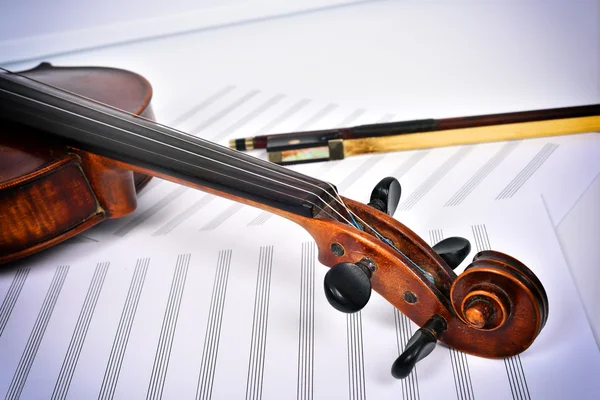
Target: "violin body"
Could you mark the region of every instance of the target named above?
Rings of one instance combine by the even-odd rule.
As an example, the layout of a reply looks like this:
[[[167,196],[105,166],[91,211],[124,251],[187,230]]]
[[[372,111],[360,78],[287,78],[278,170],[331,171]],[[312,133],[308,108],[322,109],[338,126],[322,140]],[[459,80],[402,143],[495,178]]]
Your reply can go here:
[[[319,261],[330,269],[325,278],[324,286],[328,302],[342,312],[356,312],[366,305],[372,289],[421,327],[391,369],[396,378],[405,378],[417,362],[431,352],[433,343],[439,340],[459,351],[488,358],[509,357],[525,351],[542,331],[548,316],[548,299],[542,284],[524,264],[508,255],[495,251],[481,251],[458,277],[454,270],[470,252],[468,241],[449,238],[431,247],[420,237],[391,216],[399,198],[399,183],[393,178],[384,178],[385,185],[373,192],[376,198],[366,205],[339,195],[334,185],[156,123],[150,105],[152,90],[147,80],[132,72],[106,68],[58,68],[43,64],[22,74],[0,73],[0,265],[40,251],[76,235],[109,218],[119,218],[135,210],[137,192],[154,176],[277,214],[301,226],[313,237],[317,245]],[[385,204],[393,197],[396,204]]]
[[[152,177],[148,175],[133,172],[116,165],[112,160],[70,147],[40,130],[0,120],[0,227],[0,264],[21,258],[45,249],[72,237],[109,218],[117,218],[127,215],[136,209],[138,191],[142,189]],[[48,64],[43,64],[21,74],[37,80],[104,103],[114,105],[126,111],[154,119],[150,103],[152,92],[150,84],[141,76],[127,71],[105,68],[82,68],[54,67]]]

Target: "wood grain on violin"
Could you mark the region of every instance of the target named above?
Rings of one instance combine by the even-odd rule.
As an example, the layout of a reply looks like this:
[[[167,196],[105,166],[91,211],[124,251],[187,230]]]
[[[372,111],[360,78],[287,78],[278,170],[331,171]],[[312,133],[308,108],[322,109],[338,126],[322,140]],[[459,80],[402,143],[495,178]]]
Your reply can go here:
[[[0,262],[8,262],[34,253],[75,235],[108,218],[120,218],[136,209],[136,192],[152,175],[268,211],[293,221],[308,231],[318,244],[320,262],[334,270],[342,264],[356,272],[368,291],[372,288],[424,329],[425,340],[440,340],[459,350],[483,357],[505,357],[517,354],[528,348],[543,328],[548,314],[548,300],[541,283],[526,266],[509,256],[491,251],[480,253],[463,274],[457,276],[447,262],[410,229],[378,209],[339,196],[334,185],[155,123],[150,110],[150,83],[135,73],[103,68],[56,68],[45,64],[25,73],[36,80],[8,72],[0,73],[0,120],[2,132],[0,147]],[[431,347],[424,344],[411,359],[415,362]],[[342,300],[345,294],[333,293]]]
[[[0,263],[11,261],[38,252],[72,237],[108,218],[119,218],[136,209],[136,191],[144,187],[151,177],[120,168],[113,162],[102,157],[65,146],[41,130],[1,119],[0,126],[0,198],[2,206],[0,210]],[[144,78],[130,79],[136,76],[123,71],[98,68],[56,68],[44,63],[22,75],[102,102],[110,102],[126,111],[152,118],[152,112],[150,107],[151,87]],[[98,84],[111,86],[111,91],[95,90]]]

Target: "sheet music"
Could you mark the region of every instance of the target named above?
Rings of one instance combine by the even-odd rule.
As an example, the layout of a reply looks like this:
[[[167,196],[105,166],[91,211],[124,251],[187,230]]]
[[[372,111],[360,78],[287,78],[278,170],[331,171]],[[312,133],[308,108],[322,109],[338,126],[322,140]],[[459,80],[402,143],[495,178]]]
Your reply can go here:
[[[277,217],[265,225],[245,226],[239,215],[214,230],[190,229],[173,235],[141,237],[137,235],[103,243],[68,243],[1,273],[0,282],[0,333],[0,392],[10,398],[197,398],[201,399],[318,398],[460,398],[596,398],[600,393],[600,383],[595,378],[600,366],[600,356],[541,199],[527,202],[512,200],[477,209],[465,204],[428,213],[407,212],[402,220],[431,244],[451,235],[461,235],[472,241],[472,255],[488,247],[517,256],[537,274],[548,292],[550,308],[548,323],[532,347],[520,356],[505,360],[489,360],[462,354],[439,344],[433,354],[419,363],[414,374],[402,382],[391,378],[390,366],[417,327],[376,293],[363,311],[349,315],[336,312],[325,300],[321,282],[327,269],[317,262],[315,244],[299,226]]]
[[[316,163],[289,167],[335,184],[343,195],[365,202],[374,184],[381,178],[390,175],[400,180],[403,192],[398,216],[410,211],[428,212],[433,208],[454,208],[460,204],[501,203],[511,198],[523,199],[542,194],[554,226],[558,224],[600,172],[600,136],[596,133],[590,133],[518,141],[493,143],[349,157],[341,162]],[[208,93],[183,109],[179,105],[189,103],[184,94],[177,102],[159,106],[156,113],[165,124],[225,145],[232,138],[261,134],[364,124],[394,120],[394,114],[388,111],[349,107],[326,101],[314,100],[229,85],[220,86],[213,83],[206,89],[194,88],[193,93]],[[231,218],[244,218],[244,225],[266,224],[271,214],[254,210],[242,212],[242,206],[197,191],[155,179],[140,196],[136,213],[116,221],[110,221],[84,235],[90,240],[100,241],[133,236],[164,236],[190,225],[199,226],[206,230],[214,229]],[[266,158],[264,151],[254,151],[254,156]],[[200,212],[209,205],[210,213]]]
[[[317,262],[314,241],[299,227],[271,214],[154,178],[138,198],[138,209],[130,216],[105,223],[59,246],[0,271],[0,394],[9,399],[138,399],[331,399],[501,399],[560,398],[595,399],[600,397],[600,355],[553,230],[600,172],[598,133],[354,157],[342,161],[289,167],[335,184],[343,195],[365,202],[375,182],[389,174],[401,180],[403,195],[396,216],[431,244],[454,234],[470,239],[474,252],[490,247],[514,255],[537,273],[550,297],[550,320],[530,350],[509,360],[489,360],[462,354],[439,344],[406,381],[392,379],[390,366],[417,327],[376,294],[362,312],[347,316],[332,309],[323,296],[322,281],[327,269]],[[290,131],[429,117],[471,115],[511,107],[526,109],[548,104],[565,105],[597,102],[595,62],[590,61],[598,42],[588,33],[597,31],[597,8],[558,3],[550,8],[530,2],[461,9],[457,3],[423,5],[401,2],[385,3],[242,26],[41,59],[60,65],[111,65],[136,71],[147,77],[154,87],[153,107],[160,122],[226,145],[229,138]],[[555,28],[563,36],[549,48],[545,28],[535,33],[530,21]],[[371,57],[355,57],[379,48],[375,70]],[[485,25],[487,40],[470,40]],[[398,25],[412,34],[398,34]],[[338,46],[341,36],[350,47]]]
[[[316,249],[310,237],[296,226],[269,213],[155,178],[139,196],[138,209],[127,217],[109,221],[58,247],[4,272],[0,279],[0,355],[0,391],[8,398],[247,398],[405,398],[543,398],[548,396],[594,398],[600,390],[592,375],[600,368],[598,350],[552,230],[598,173],[598,134],[591,134],[358,156],[339,161],[289,167],[335,184],[343,195],[366,203],[372,186],[384,176],[395,176],[402,184],[403,195],[396,216],[432,244],[450,235],[463,235],[471,240],[475,251],[491,247],[518,256],[540,276],[551,297],[550,321],[529,352],[506,361],[487,361],[438,346],[434,354],[421,362],[412,376],[401,382],[390,377],[390,366],[414,331],[415,325],[376,295],[363,312],[347,316],[337,313],[325,302],[321,283],[326,270],[316,259]],[[358,108],[253,89],[214,85],[213,91],[184,110],[174,105],[156,108],[164,121],[190,133],[209,132],[206,138],[225,144],[229,138],[252,134],[388,121],[395,119],[391,112]]]

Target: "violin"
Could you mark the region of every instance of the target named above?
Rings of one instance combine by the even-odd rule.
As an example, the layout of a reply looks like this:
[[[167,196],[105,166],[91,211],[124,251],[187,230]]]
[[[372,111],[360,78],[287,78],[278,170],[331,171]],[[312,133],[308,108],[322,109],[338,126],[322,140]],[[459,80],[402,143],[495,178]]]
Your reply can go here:
[[[400,198],[401,188],[396,178],[386,177],[374,188],[368,205],[340,196],[334,185],[155,122],[151,106],[152,87],[144,77],[130,71],[97,67],[55,67],[46,62],[36,67],[19,73],[0,70],[0,263],[10,263],[58,244],[108,219],[122,217],[136,210],[136,196],[153,176],[168,180],[270,212],[294,222],[306,230],[316,242],[319,262],[329,268],[323,285],[328,303],[341,312],[354,313],[366,306],[373,289],[420,327],[392,366],[392,375],[400,379],[409,375],[416,363],[430,353],[438,340],[459,351],[486,358],[505,358],[524,352],[542,331],[548,315],[548,299],[542,284],[531,270],[515,258],[496,251],[480,251],[459,276],[454,271],[470,253],[470,242],[460,237],[448,238],[432,247],[407,227],[392,217]]]

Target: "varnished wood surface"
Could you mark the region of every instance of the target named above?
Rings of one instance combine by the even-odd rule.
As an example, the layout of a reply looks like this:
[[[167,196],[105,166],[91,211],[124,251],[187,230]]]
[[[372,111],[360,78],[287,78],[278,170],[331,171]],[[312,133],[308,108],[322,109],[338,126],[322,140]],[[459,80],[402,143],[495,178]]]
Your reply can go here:
[[[111,160],[71,148],[49,136],[43,131],[0,119],[0,264],[15,260],[43,250],[78,234],[108,218],[122,217],[136,209],[137,193],[149,180],[150,176],[121,169]],[[149,84],[143,77],[126,71],[103,68],[52,67],[46,63],[23,73],[25,76],[98,101],[108,103],[148,118],[153,117],[150,101],[152,92]]]
[[[520,123],[457,129],[452,129],[441,131],[426,132],[374,138],[352,139],[343,142],[345,156],[373,153],[400,151],[490,142],[522,139],[590,132],[600,130],[600,115],[591,117],[584,117]]]
[[[367,206],[349,199],[344,199],[347,205],[359,215],[371,215],[369,224],[383,232],[397,232],[389,238],[411,259],[424,269],[432,273],[439,285],[432,284],[412,265],[386,244],[370,235],[338,222],[323,220],[297,220],[316,240],[319,250],[319,262],[330,267],[341,262],[357,262],[363,257],[370,257],[377,266],[372,278],[373,289],[417,324],[421,326],[436,313],[447,321],[448,328],[440,336],[441,341],[460,351],[487,358],[503,358],[522,353],[532,344],[544,325],[548,314],[548,302],[544,291],[526,277],[532,273],[522,264],[510,257],[497,252],[483,252],[469,268],[478,268],[478,273],[485,273],[484,278],[470,283],[468,275],[457,277],[441,258],[410,229],[385,214],[373,211]],[[464,313],[460,301],[466,294],[478,289],[491,298],[496,289],[507,292],[508,303],[512,305],[502,324],[491,329],[482,329],[460,317]],[[333,242],[341,244],[345,250],[344,256],[339,257],[334,255],[329,248]],[[413,304],[407,302],[403,296],[407,290],[415,294],[418,300]],[[454,291],[454,302],[451,295]]]
[[[181,132],[108,106],[92,102],[74,95],[53,89],[14,75],[2,74],[0,78],[0,99],[4,104],[4,109],[0,109],[0,116],[18,123],[41,129],[69,146],[101,156],[141,167],[185,180],[191,180],[200,185],[246,198],[250,198],[299,214],[312,216],[322,208],[323,196],[332,190],[331,185],[316,179],[245,154],[240,153],[198,137]]]
[[[276,214],[300,225],[311,234],[317,244],[319,261],[325,266],[330,267],[342,262],[357,262],[364,257],[371,258],[377,266],[372,278],[373,289],[421,327],[434,314],[442,316],[449,326],[440,337],[441,341],[458,350],[474,355],[489,358],[501,358],[516,355],[526,350],[541,331],[547,315],[547,297],[540,290],[524,284],[524,279],[530,272],[518,272],[520,263],[496,252],[488,252],[488,257],[480,257],[472,266],[488,266],[488,279],[509,283],[509,301],[520,306],[511,309],[511,315],[507,315],[502,326],[484,330],[460,318],[462,312],[460,301],[452,301],[452,291],[457,299],[473,290],[493,292],[493,288],[473,286],[465,277],[456,275],[434,251],[414,232],[393,218],[350,199],[342,198],[349,208],[374,228],[388,236],[405,255],[433,276],[437,284],[432,283],[414,266],[392,248],[371,234],[356,229],[343,222],[336,221],[326,217],[312,218],[302,216],[247,199],[241,198],[158,173],[155,176],[223,197]],[[339,243],[344,249],[344,254],[338,257],[331,252],[331,243]],[[418,300],[414,305],[409,303],[403,298],[406,291],[414,293]],[[131,168],[143,173],[153,173],[135,166],[120,164],[123,169]]]
[[[0,193],[0,220],[2,229],[0,229],[0,261],[5,262],[29,254],[33,246],[41,246],[72,230],[79,230],[89,220],[97,220],[103,216],[103,211],[99,206],[95,197],[81,168],[80,160],[75,156],[70,156],[53,165],[50,169],[14,186],[3,188]]]
[[[435,315],[442,317],[448,326],[439,339],[457,350],[488,358],[508,357],[520,353],[529,347],[544,325],[548,311],[548,302],[541,284],[524,265],[506,255],[495,252],[480,253],[467,271],[458,277],[424,241],[407,227],[385,214],[350,199],[340,198],[362,223],[372,227],[393,243],[394,248],[376,236],[367,228],[363,231],[343,222],[345,211],[339,205],[328,184],[243,155],[238,160],[247,160],[248,165],[259,167],[264,174],[275,173],[288,180],[291,188],[300,189],[290,182],[299,182],[310,196],[319,198],[319,207],[306,213],[270,200],[259,192],[251,193],[239,189],[249,182],[223,183],[215,186],[210,179],[200,179],[186,169],[176,170],[167,165],[141,162],[137,152],[128,163],[120,148],[101,147],[103,156],[82,151],[94,148],[80,147],[76,137],[63,143],[71,145],[54,151],[46,151],[52,147],[32,146],[35,151],[28,153],[19,139],[0,143],[0,149],[13,160],[18,159],[25,149],[24,162],[11,172],[4,173],[0,193],[0,219],[3,229],[0,239],[0,262],[10,261],[34,253],[75,235],[106,218],[123,216],[135,209],[136,197],[134,172],[141,176],[150,175],[171,181],[265,210],[297,223],[310,233],[317,243],[320,263],[330,267],[342,262],[356,263],[367,256],[377,265],[372,277],[373,289],[420,326]],[[171,141],[189,139],[170,134],[163,137],[161,130],[152,130],[151,142],[163,147],[162,139]],[[146,141],[133,142],[141,152],[151,150]],[[334,254],[331,249],[334,243],[344,248],[343,254]],[[157,147],[150,155],[159,159],[162,147]],[[218,158],[212,161],[228,167],[227,160]],[[300,206],[305,207],[310,197],[300,197]],[[272,188],[283,190],[285,180],[276,185]],[[408,292],[417,302],[405,301]],[[194,158],[187,161],[192,168],[198,160]],[[193,142],[196,151],[205,147]],[[115,157],[105,158],[113,149]],[[148,96],[142,96],[137,99],[143,103]],[[227,148],[219,157],[230,154]],[[228,177],[239,181],[239,175]],[[83,128],[78,126],[65,125],[70,128]],[[100,140],[108,139],[100,134]],[[143,124],[135,127],[142,130]]]

